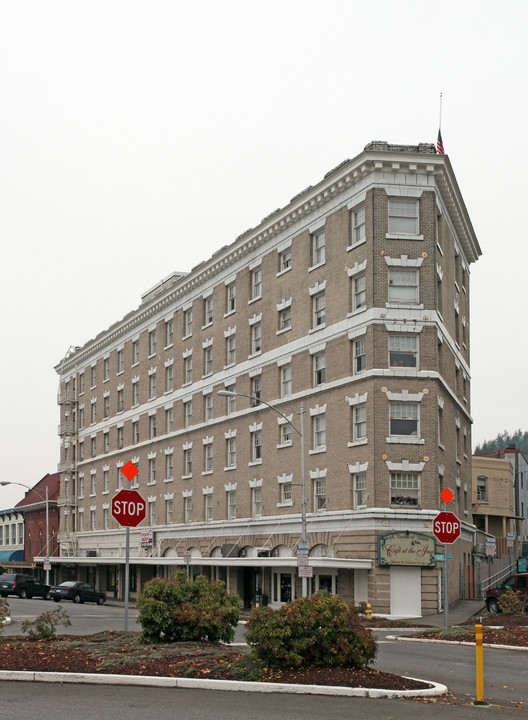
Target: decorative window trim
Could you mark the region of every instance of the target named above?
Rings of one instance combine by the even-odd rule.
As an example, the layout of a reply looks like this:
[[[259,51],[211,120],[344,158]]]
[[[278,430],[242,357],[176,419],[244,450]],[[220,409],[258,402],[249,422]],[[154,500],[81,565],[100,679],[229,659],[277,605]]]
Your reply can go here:
[[[230,337],[236,333],[236,325],[232,327],[231,327],[224,331],[224,336],[227,340],[228,337]]]
[[[404,460],[400,462],[392,462],[387,459],[386,464],[388,469],[392,472],[422,472],[425,466],[425,462],[416,463],[412,463],[408,460]]]
[[[248,321],[250,326],[252,326],[262,321],[262,313],[258,313],[260,314],[254,314]]]
[[[353,396],[346,396],[346,400],[350,406],[356,406],[354,405],[364,404],[367,402],[368,392],[361,395],[357,393]]]
[[[173,454],[174,450],[173,447],[172,447],[164,449],[164,453],[165,455],[169,455]]]
[[[289,414],[291,415],[283,417],[279,417],[278,416],[277,421],[279,425],[287,424],[292,425],[292,422],[293,414]],[[288,418],[288,420],[285,419]]]
[[[237,484],[235,481],[234,483],[230,483],[224,484],[225,491],[227,492],[236,491],[237,485]]]
[[[292,355],[289,355],[284,357],[277,360],[277,366],[280,367],[291,364],[292,360]]]
[[[255,433],[253,432],[261,431],[263,426],[263,422],[258,423],[257,421],[249,426],[249,429],[250,433]]]
[[[110,469],[110,465],[103,465],[103,472],[109,471]]]
[[[323,342],[315,345],[312,345],[309,349],[310,354],[313,355],[325,351],[327,342]]]
[[[174,358],[170,358],[164,362],[164,365],[166,368],[173,365],[174,363]]]
[[[325,403],[326,404],[320,406],[317,404],[314,408],[310,408],[309,410],[311,418],[312,417],[318,415],[324,414],[326,412],[327,404]]]
[[[325,227],[327,218],[323,217],[314,222],[308,226],[308,230],[311,235],[324,227]]]
[[[455,424],[458,429],[462,428],[461,427],[460,417],[455,417]]]
[[[420,268],[423,263],[423,258],[409,259],[408,255],[403,255],[398,258],[392,258],[387,255],[385,257],[386,264],[390,267],[403,267]]]
[[[422,332],[424,325],[412,325],[405,323],[396,323],[384,322],[385,326],[388,332],[392,334],[410,333],[419,334]]]
[[[124,383],[120,383],[122,384],[117,385],[117,391],[119,392],[120,390],[124,390]]]
[[[438,467],[438,472],[439,476],[443,477],[445,472],[445,468],[444,464],[439,464]]]
[[[236,437],[237,433],[237,429],[231,429],[227,431],[224,434],[225,439],[231,439]]]
[[[293,481],[293,474],[289,474],[289,475],[284,474],[281,476],[277,476],[277,481],[279,484],[283,484],[292,483]]]
[[[443,279],[443,271],[441,266],[437,263],[436,264],[436,272],[441,282]]]
[[[368,461],[364,463],[360,463],[358,460],[356,463],[348,463],[348,467],[350,474],[357,474],[363,472],[367,472],[368,468]]]
[[[279,312],[289,307],[291,307],[292,303],[292,297],[288,298],[290,299],[285,299],[283,298],[281,302],[276,305],[276,308]]]
[[[187,498],[192,497],[193,490],[192,489],[190,490],[183,490],[182,492],[182,496],[183,498]]]
[[[174,498],[174,493],[165,493],[164,495],[164,499],[165,501],[169,500],[173,500]]]
[[[148,453],[148,459],[155,459],[157,454],[157,452],[155,451],[151,451],[153,452]]]
[[[437,396],[438,405],[442,410],[444,407],[444,398],[441,396]]]
[[[111,391],[107,390],[103,392],[103,398],[106,398],[110,396],[110,392]]]
[[[205,486],[207,487],[203,487],[202,490],[203,495],[212,495],[213,493],[214,487],[212,486]]]
[[[326,280],[322,281],[324,282],[316,282],[314,286],[310,288],[309,289],[309,295],[312,296],[325,291],[326,287]]]
[[[254,478],[253,480],[249,480],[249,485],[250,489],[252,489],[262,487],[263,483],[263,478],[258,479]]]
[[[319,469],[321,468],[316,468],[315,470],[311,471],[309,471],[310,475],[310,479],[315,479],[326,478],[327,472],[327,468]]]
[[[213,443],[214,436],[206,436],[206,437],[202,439],[203,446],[204,445],[208,445]]]
[[[411,393],[407,390],[403,390],[401,393],[396,393],[386,390],[386,395],[389,401],[398,402],[421,402],[425,393],[423,392],[415,393]]]
[[[366,260],[362,262],[356,262],[352,268],[347,268],[347,273],[349,277],[352,277],[356,275],[365,271],[367,266],[367,260]]]
[[[248,270],[252,271],[258,268],[262,265],[262,258],[259,258],[249,263]]]
[[[183,359],[185,359],[193,354],[193,348],[187,348],[189,349],[184,350],[183,355],[182,353]]]
[[[182,445],[183,452],[184,451],[193,449],[192,448],[193,444],[192,440],[191,442],[187,442]]]
[[[213,338],[208,338],[202,342],[202,348],[205,349],[212,346],[213,344]]]

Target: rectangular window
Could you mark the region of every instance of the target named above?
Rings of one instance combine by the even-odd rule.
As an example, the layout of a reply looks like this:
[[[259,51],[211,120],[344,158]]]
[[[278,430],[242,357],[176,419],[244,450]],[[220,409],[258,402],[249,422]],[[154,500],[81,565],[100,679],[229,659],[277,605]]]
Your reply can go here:
[[[205,326],[210,325],[213,321],[213,300],[212,296],[203,299],[203,325]]]
[[[418,411],[419,405],[416,403],[390,402],[390,435],[403,436],[418,436]]]
[[[193,509],[192,496],[184,497],[184,523],[188,523],[192,522],[192,511]]]
[[[487,477],[483,476],[479,476],[477,479],[477,501],[484,502],[488,502],[487,493]]]
[[[189,337],[192,333],[192,309],[190,308],[185,310],[183,315],[184,329],[184,337]]]
[[[281,503],[290,503],[292,500],[292,483],[282,483],[280,487],[281,488],[281,492],[280,499]]]
[[[156,354],[156,331],[155,329],[149,332],[149,357],[152,356]]]
[[[252,462],[257,462],[262,460],[262,435],[260,430],[251,433]]]
[[[94,510],[90,511],[90,527],[91,531],[95,531],[96,529],[96,512],[97,511]]]
[[[108,530],[109,528],[109,509],[104,507],[103,512],[103,526],[104,530]]]
[[[192,401],[188,401],[183,403],[184,415],[184,427],[190,427],[192,424]]]
[[[365,212],[365,207],[363,206],[351,213],[351,245],[355,245],[362,242],[366,239]]]
[[[79,498],[83,498],[84,496],[84,477],[80,476],[79,478],[78,485]]]
[[[284,272],[290,269],[292,265],[292,257],[291,248],[289,248],[279,253],[279,272]]]
[[[157,429],[156,414],[154,414],[149,416],[149,431],[150,439],[156,438],[157,434]]]
[[[212,492],[208,494],[204,495],[204,515],[205,521],[212,521],[213,517],[213,497]]]
[[[354,508],[362,507],[366,505],[367,496],[366,485],[366,474],[367,473],[364,472],[353,475],[353,480]]]
[[[122,349],[117,351],[117,364],[118,368],[117,373],[119,374],[123,372],[124,372],[124,350]]]
[[[262,348],[261,339],[261,323],[257,323],[251,326],[251,350],[252,354],[260,353]]]
[[[79,408],[79,415],[78,413],[79,421],[79,428],[82,429],[84,428],[84,408]]]
[[[226,286],[226,314],[230,314],[236,310],[236,285],[234,282]]]
[[[325,352],[320,352],[313,356],[314,385],[316,387],[325,383],[326,366],[325,359]]]
[[[117,411],[118,413],[122,413],[124,411],[125,407],[125,401],[124,392],[122,389],[117,391]]]
[[[253,397],[252,401],[252,405],[255,406],[259,405],[261,401],[262,379],[260,375],[251,378],[251,394]]]
[[[165,456],[165,461],[166,469],[165,476],[167,480],[172,480],[174,476],[173,461],[173,455],[174,454],[170,453]]]
[[[156,374],[154,371],[149,377],[149,400],[156,398]]]
[[[204,395],[204,421],[210,421],[213,417],[213,397],[212,393],[207,393],[209,394]]]
[[[90,492],[91,496],[95,496],[96,495],[97,487],[97,481],[96,477],[97,477],[95,472],[93,472],[90,477],[91,481],[91,485]]]
[[[325,238],[325,231],[321,231],[316,233],[312,237],[312,265],[315,266],[321,264],[325,262],[325,247],[326,243]]]
[[[173,522],[173,500],[174,499],[170,498],[165,500],[165,510],[166,524],[172,524]]]
[[[83,394],[85,389],[85,387],[84,372],[80,372],[82,373],[79,373],[79,394]]]
[[[228,415],[236,411],[236,395],[226,397],[226,410]],[[235,391],[235,384],[230,386],[226,386],[226,391],[234,393]]]
[[[234,365],[236,362],[236,339],[235,335],[230,335],[226,340],[226,366]]]
[[[321,450],[326,448],[326,421],[325,414],[321,414],[313,417],[313,450]]]
[[[96,455],[96,438],[94,437],[95,438],[91,438],[91,457],[95,457]]]
[[[236,519],[236,490],[231,490],[226,493],[227,507],[227,515],[228,519]]]
[[[166,388],[165,392],[171,392],[174,388],[173,365],[170,365],[165,368],[165,386]]]
[[[417,473],[393,472],[391,475],[390,485],[391,499],[391,505],[417,506],[419,503],[419,476]]]
[[[260,517],[262,514],[262,487],[252,488],[252,517]]]
[[[122,427],[118,427],[117,430],[117,443],[118,449],[123,449],[124,445],[124,428]]]
[[[110,400],[109,396],[105,396],[103,399],[103,418],[105,419],[109,418],[110,412]]]
[[[285,365],[280,368],[281,382],[281,397],[286,397],[292,393],[292,370],[291,365]]]
[[[364,404],[353,407],[353,440],[356,441],[363,439],[367,437],[367,411],[366,404]]]
[[[133,421],[132,426],[132,440],[133,444],[137,444],[139,441],[140,436],[139,429],[139,421]]]
[[[389,268],[389,282],[388,301],[397,304],[414,304],[418,303],[418,279],[419,277],[417,269],[399,268]]]
[[[251,299],[256,299],[261,297],[262,291],[262,271],[260,267],[251,271]]]
[[[279,441],[281,445],[287,444],[291,444],[292,440],[292,429],[290,423],[285,423],[280,425],[280,434]]]
[[[278,319],[278,327],[279,331],[283,331],[287,330],[291,328],[292,321],[291,314],[291,308],[289,307],[279,311]]]
[[[91,369],[91,388],[94,388],[96,385],[96,376],[97,378],[96,371],[96,366],[92,366]]]
[[[184,476],[192,476],[192,448],[188,448],[184,450]]]
[[[416,335],[389,335],[389,366],[394,367],[417,368],[417,353],[418,339]]]
[[[110,448],[110,441],[109,432],[105,432],[103,435],[103,443],[104,453],[108,453]]]
[[[327,505],[326,488],[326,478],[319,478],[314,480],[314,510],[317,511],[321,510],[325,510]]]
[[[209,346],[204,349],[204,376],[207,376],[213,374],[213,350],[212,346]]]
[[[149,462],[149,482],[151,483],[155,483],[156,481],[156,458],[150,458],[148,462]]]
[[[212,443],[208,443],[204,445],[204,472],[208,473],[213,471],[213,447]]]
[[[165,347],[169,347],[173,345],[174,335],[174,324],[173,319],[165,320]]]
[[[135,340],[132,344],[132,365],[135,365],[139,363],[140,350],[139,345],[139,340]]]
[[[104,381],[108,381],[110,376],[110,367],[109,358],[105,358],[104,361],[103,368],[104,366]]]
[[[408,235],[418,235],[418,202],[415,200],[397,200],[389,199],[389,233]]]
[[[313,329],[324,325],[326,320],[325,313],[325,292],[316,295],[312,298],[312,302],[313,318],[312,323]]]
[[[156,503],[155,501],[151,501],[149,502],[148,503],[148,512],[149,524],[152,528],[156,523]]]
[[[352,294],[351,301],[352,312],[353,311],[366,307],[366,279],[365,275],[360,275],[352,278],[351,283],[351,290]]]
[[[192,383],[192,355],[188,355],[188,356],[184,358],[184,384],[188,384]]]
[[[227,438],[227,449],[226,466],[229,468],[236,468],[236,438]]]
[[[366,370],[366,338],[361,338],[354,341],[353,345],[354,365],[354,374],[357,374]]]
[[[103,470],[103,493],[108,493],[109,491],[109,470]]]
[[[95,401],[91,403],[91,424],[95,424],[97,420],[96,401]]]
[[[173,410],[174,409],[170,408],[165,411],[166,433],[168,434],[173,432],[173,421],[174,415]]]

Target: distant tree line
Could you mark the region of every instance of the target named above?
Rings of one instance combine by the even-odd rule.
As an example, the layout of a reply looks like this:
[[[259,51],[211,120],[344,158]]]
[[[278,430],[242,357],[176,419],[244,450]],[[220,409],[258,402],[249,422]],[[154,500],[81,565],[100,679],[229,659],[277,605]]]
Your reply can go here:
[[[481,453],[497,451],[506,449],[507,446],[514,445],[517,449],[521,450],[524,454],[528,454],[528,432],[519,429],[513,433],[510,433],[506,430],[498,434],[493,440],[487,440],[476,446],[475,451],[476,454]]]

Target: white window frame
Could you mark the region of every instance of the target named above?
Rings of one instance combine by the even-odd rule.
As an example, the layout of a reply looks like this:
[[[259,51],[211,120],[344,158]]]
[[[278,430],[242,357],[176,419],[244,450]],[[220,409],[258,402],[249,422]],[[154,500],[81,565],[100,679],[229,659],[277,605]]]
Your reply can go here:
[[[366,221],[365,204],[359,206],[351,211],[350,244],[351,247],[355,246],[366,241]]]
[[[401,267],[389,267],[388,276],[388,301],[390,304],[403,305],[419,305],[419,268]]]
[[[325,290],[312,296],[312,329],[316,329],[324,327],[326,323],[326,305]]]
[[[236,281],[226,285],[226,315],[236,312]]]
[[[236,490],[227,490],[226,493],[227,517],[228,520],[236,519],[237,512],[236,499]]]
[[[251,445],[251,464],[262,463],[262,433],[261,428],[250,433]]]
[[[313,442],[313,451],[321,451],[326,450],[326,413],[320,413],[312,416]]]
[[[263,508],[262,497],[262,487],[251,487],[252,516],[253,518],[261,517]]]
[[[353,340],[353,375],[359,374],[365,372],[366,368],[366,336],[362,336]]]
[[[353,492],[353,505],[354,509],[366,506],[367,494],[367,476],[366,471],[352,474]]]
[[[226,468],[233,469],[237,467],[236,437],[231,437],[226,439]]]
[[[292,367],[290,363],[281,367],[280,368],[280,383],[281,397],[286,397],[292,394]]]
[[[165,321],[165,349],[172,346],[174,341],[174,323],[173,319],[169,319]]]
[[[292,269],[292,253],[291,246],[279,252],[279,273],[284,273]]]
[[[192,406],[192,400],[188,400],[183,402],[184,418],[184,428],[188,428],[192,426],[193,417]]]
[[[262,270],[261,266],[255,268],[250,271],[251,277],[251,293],[250,291],[251,298],[250,302],[258,299],[262,297]]]
[[[390,502],[391,506],[419,507],[420,503],[420,496],[421,474],[414,472],[391,472],[390,483]]]
[[[391,400],[389,411],[389,435],[392,437],[407,437],[420,438],[420,402],[396,401]],[[414,430],[410,432],[396,432],[397,429],[403,430],[404,426],[397,427],[395,423],[406,423],[411,427],[410,423],[413,423]]]
[[[210,295],[203,299],[203,304],[204,318],[203,327],[207,327],[213,323],[213,299],[212,295]]]
[[[157,349],[157,344],[156,329],[154,329],[149,331],[148,339],[149,347],[149,357],[156,355]]]
[[[258,354],[262,352],[262,326],[260,322],[251,325],[250,331],[251,329],[251,354],[254,355]]]
[[[326,233],[324,229],[312,233],[312,268],[320,266],[326,262]]]
[[[314,511],[325,511],[327,508],[327,488],[326,477],[319,477],[313,479],[313,491]]]
[[[213,472],[213,442],[209,442],[204,444],[204,469],[203,474],[208,474]]]
[[[213,374],[213,349],[212,345],[208,345],[210,346],[204,348],[204,377],[208,376]]]
[[[361,309],[366,308],[366,276],[364,273],[357,275],[351,277],[351,308],[353,312]]]
[[[232,334],[226,338],[226,366],[231,366],[236,364],[236,335]]]
[[[314,388],[324,384],[326,381],[326,355],[324,350],[313,355],[313,366]]]
[[[184,385],[188,385],[192,383],[192,353],[184,358]]]
[[[410,237],[417,237],[419,234],[419,201],[415,199],[389,198],[388,209],[388,234]]]
[[[388,342],[389,364],[389,368],[397,368],[410,369],[414,370],[418,369],[418,335],[409,333],[401,334],[394,334],[390,333]],[[405,363],[408,359],[414,360],[414,364]],[[398,355],[402,357],[398,361]]]
[[[353,441],[356,442],[367,438],[367,407],[366,403],[363,403],[352,406],[353,426]]]
[[[192,314],[192,307],[184,310],[183,313],[183,320],[184,338],[190,337],[193,331],[192,328],[193,321]]]

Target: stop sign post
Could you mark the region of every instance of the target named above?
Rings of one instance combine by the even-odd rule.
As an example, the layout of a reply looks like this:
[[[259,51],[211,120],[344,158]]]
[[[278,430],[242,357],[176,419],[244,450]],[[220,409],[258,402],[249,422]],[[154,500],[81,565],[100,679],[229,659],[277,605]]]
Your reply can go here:
[[[124,627],[125,633],[128,629],[129,573],[130,537],[130,527],[135,527],[146,518],[146,503],[140,493],[134,490],[121,489],[114,497],[111,504],[111,511],[112,515],[120,525],[126,528],[125,561],[125,610]],[[121,469],[122,474],[130,481],[139,473],[138,468],[129,460]]]

